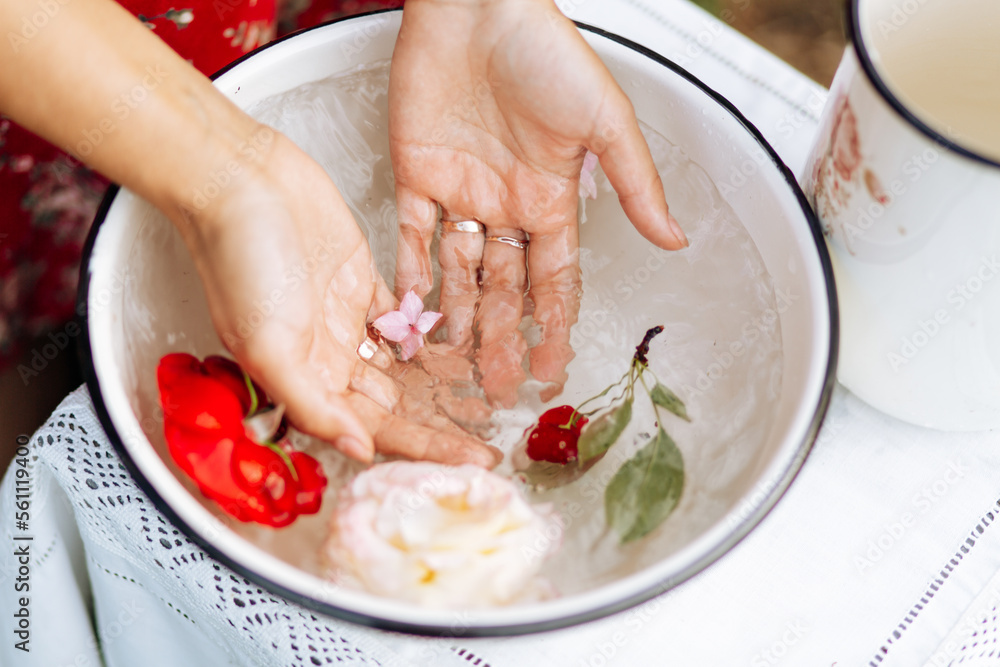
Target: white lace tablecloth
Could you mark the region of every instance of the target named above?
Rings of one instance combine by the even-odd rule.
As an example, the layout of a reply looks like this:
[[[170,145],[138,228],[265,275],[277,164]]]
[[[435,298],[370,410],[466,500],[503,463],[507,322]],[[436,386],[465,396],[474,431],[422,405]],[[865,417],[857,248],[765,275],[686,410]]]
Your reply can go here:
[[[816,446],[786,496],[756,530],[713,566],[679,587],[632,610],[583,626],[525,637],[477,640],[462,638],[459,618],[454,639],[423,639],[371,630],[323,617],[267,593],[212,560],[167,522],[129,477],[98,423],[85,388],[72,393],[27,445],[29,455],[9,468],[0,492],[0,665],[51,667],[267,666],[356,664],[501,667],[564,665],[572,667],[647,666],[900,665],[999,664],[1000,544],[1000,440],[995,433],[947,434],[909,426],[878,413],[839,387]],[[802,169],[826,91],[684,0],[560,0],[560,7],[576,18],[629,37],[679,62],[734,102],[758,126],[796,173]],[[31,652],[19,650],[18,628],[27,612]],[[27,511],[17,507],[29,487]]]

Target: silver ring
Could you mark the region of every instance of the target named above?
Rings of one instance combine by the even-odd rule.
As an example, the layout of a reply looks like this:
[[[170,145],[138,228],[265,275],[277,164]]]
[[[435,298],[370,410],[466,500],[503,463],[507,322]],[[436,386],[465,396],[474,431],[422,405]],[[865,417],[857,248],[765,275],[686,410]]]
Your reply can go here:
[[[470,220],[450,221],[442,220],[442,226],[444,231],[451,232],[460,232],[481,233],[485,233],[485,226],[477,220],[469,219]]]
[[[503,243],[521,250],[526,249],[528,246],[529,240],[520,240],[512,237],[504,236],[497,236],[491,237],[487,236],[486,241]]]
[[[366,338],[359,346],[357,349],[357,353],[363,360],[368,361],[373,358],[378,349],[378,342],[370,338]]]

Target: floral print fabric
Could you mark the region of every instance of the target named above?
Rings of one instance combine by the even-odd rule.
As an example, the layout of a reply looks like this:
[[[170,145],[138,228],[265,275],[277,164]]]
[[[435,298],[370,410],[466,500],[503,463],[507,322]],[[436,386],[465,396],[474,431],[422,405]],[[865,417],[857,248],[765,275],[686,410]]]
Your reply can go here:
[[[28,341],[42,335],[73,317],[81,254],[85,239],[108,182],[62,151],[0,115],[0,372],[19,356]],[[198,69],[208,75],[274,38],[277,32],[283,34],[330,19],[376,9],[401,6],[402,0],[289,0],[278,7],[273,0],[120,0],[121,4]]]

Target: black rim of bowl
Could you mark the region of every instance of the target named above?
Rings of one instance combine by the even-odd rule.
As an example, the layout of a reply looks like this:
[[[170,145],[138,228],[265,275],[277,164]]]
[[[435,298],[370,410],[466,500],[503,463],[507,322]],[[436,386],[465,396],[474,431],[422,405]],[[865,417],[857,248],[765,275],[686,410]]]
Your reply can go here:
[[[82,369],[93,404],[106,434],[135,481],[162,513],[210,556],[246,579],[292,602],[324,615],[374,628],[422,635],[460,637],[508,636],[555,630],[604,617],[642,603],[682,583],[713,563],[756,527],[783,495],[800,470],[814,443],[828,407],[834,387],[839,339],[837,298],[830,258],[817,220],[794,176],[758,130],[727,100],[675,63],[644,47],[619,36],[585,24],[577,23],[578,28],[625,46],[669,69],[694,85],[733,116],[760,145],[782,176],[798,201],[811,232],[825,280],[831,330],[825,380],[809,429],[794,458],[764,500],[714,549],[689,567],[647,590],[605,606],[548,620],[509,625],[464,627],[457,631],[454,627],[404,622],[374,617],[330,604],[301,594],[280,585],[232,558],[191,528],[164,500],[135,464],[117,431],[104,402],[91,350],[87,308],[90,279],[90,261],[97,237],[119,189],[114,185],[108,190],[98,212],[84,248],[76,311],[83,314],[83,333],[79,340]],[[215,74],[213,80],[257,53],[294,36],[332,24],[397,10],[384,10],[336,20],[294,33],[251,52]]]
[[[994,167],[1000,167],[1000,163],[970,148],[961,145],[945,136],[911,111],[890,88],[876,66],[864,41],[861,25],[860,5],[867,0],[850,0],[846,6],[847,15],[846,20],[847,36],[868,79],[878,93],[889,105],[897,113],[909,124],[936,144],[956,154],[980,163]]]

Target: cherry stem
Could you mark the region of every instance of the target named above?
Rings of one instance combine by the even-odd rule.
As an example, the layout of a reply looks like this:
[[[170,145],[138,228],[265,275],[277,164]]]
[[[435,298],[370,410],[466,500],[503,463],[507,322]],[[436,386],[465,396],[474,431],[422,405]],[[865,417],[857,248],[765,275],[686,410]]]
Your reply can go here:
[[[250,398],[250,406],[247,418],[251,417],[255,415],[259,406],[257,394],[252,381],[249,375],[245,370],[241,369],[246,386],[247,386]]]
[[[578,406],[571,415],[570,420],[563,428],[571,428],[579,416],[589,416],[605,408],[596,408],[588,412],[583,412],[582,409],[585,405],[605,396],[613,389],[629,378],[631,386],[632,381],[630,377],[632,373],[632,367],[617,381],[610,385],[599,394],[588,399]],[[612,403],[619,399],[612,399]]]
[[[609,407],[626,396],[634,397],[634,384],[637,379],[641,381],[649,395],[649,390],[642,378],[643,372],[649,369],[646,355],[648,354],[650,341],[664,330],[663,325],[651,328],[647,331],[642,342],[637,347],[628,371],[616,382],[610,385],[599,394],[588,399],[579,405],[571,414],[568,422],[558,427],[567,430],[572,429],[580,417],[588,417],[600,411]],[[613,389],[628,379],[628,385],[621,395],[614,398],[604,408],[596,408],[588,412],[583,412],[582,409],[585,405],[605,396]]]

